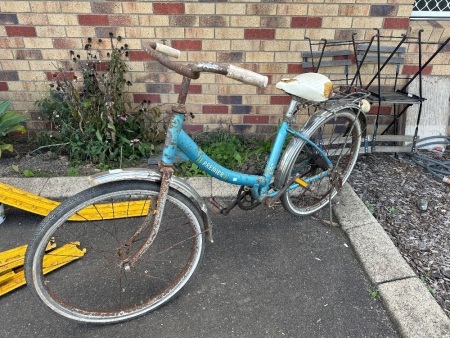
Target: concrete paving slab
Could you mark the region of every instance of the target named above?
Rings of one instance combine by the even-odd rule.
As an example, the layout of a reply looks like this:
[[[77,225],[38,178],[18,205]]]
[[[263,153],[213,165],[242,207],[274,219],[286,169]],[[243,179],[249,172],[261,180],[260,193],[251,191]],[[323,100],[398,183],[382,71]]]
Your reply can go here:
[[[212,195],[207,196],[210,197],[210,196],[219,197],[225,197],[236,196],[239,189],[239,187],[228,183],[222,182],[216,179],[211,179]]]
[[[400,333],[404,338],[421,337],[450,337],[450,321],[433,297],[421,281],[416,277],[381,284],[379,287],[380,294],[387,309],[391,314],[392,320],[396,323]]]
[[[190,177],[185,179],[187,183],[193,187],[199,194],[201,197],[211,196],[211,188],[212,190],[211,183],[211,178],[201,177]]]
[[[54,178],[49,178],[41,192],[42,195],[48,198],[54,199],[58,199],[71,196],[92,186],[92,183],[85,177],[56,177]]]
[[[6,184],[12,185],[16,188],[21,189],[34,194],[37,195],[41,196],[41,194],[45,187],[49,179],[50,178],[2,178],[1,181]]]

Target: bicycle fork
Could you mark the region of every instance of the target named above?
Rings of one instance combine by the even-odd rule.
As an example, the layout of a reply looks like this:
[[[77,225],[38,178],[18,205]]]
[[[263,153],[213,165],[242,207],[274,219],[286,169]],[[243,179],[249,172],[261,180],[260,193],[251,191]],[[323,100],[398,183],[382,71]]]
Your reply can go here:
[[[152,205],[150,205],[149,214],[145,217],[143,225],[140,231],[148,226],[151,226],[151,231],[146,241],[140,249],[129,259],[124,261],[123,268],[124,266],[125,271],[129,271],[134,265],[145,253],[152,244],[158,233],[160,226],[163,214],[165,204],[167,199],[169,188],[170,182],[173,172],[173,168],[169,166],[161,168],[162,176],[159,195],[157,199],[152,199],[150,204],[156,203],[156,209],[152,209]]]
[[[152,210],[150,205],[150,211],[144,221],[143,227],[151,225],[151,231],[144,245],[129,259],[124,262],[123,266],[126,271],[129,271],[139,259],[148,249],[151,246],[157,235],[160,227],[164,209],[167,199],[171,180],[174,171],[173,164],[177,149],[177,136],[180,132],[187,112],[184,103],[185,103],[190,82],[190,78],[183,77],[181,92],[178,99],[178,103],[172,107],[172,115],[170,119],[170,123],[168,128],[161,160],[159,165],[159,169],[162,174],[159,194],[156,203],[156,208]]]

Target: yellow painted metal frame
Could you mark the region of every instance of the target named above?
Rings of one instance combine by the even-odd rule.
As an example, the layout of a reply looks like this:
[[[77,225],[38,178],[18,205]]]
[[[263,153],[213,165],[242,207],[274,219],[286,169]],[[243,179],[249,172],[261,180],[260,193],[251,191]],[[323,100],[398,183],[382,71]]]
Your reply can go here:
[[[26,284],[23,266],[24,262],[25,252],[28,245],[23,245],[0,253],[0,296],[1,296],[17,288]],[[44,255],[43,264],[43,273],[46,274],[84,256],[86,249],[79,249],[80,242],[75,242],[69,243],[57,248],[54,239],[47,246],[48,253]]]
[[[140,200],[131,202],[117,202],[113,204],[102,204],[86,207],[69,219],[73,221],[100,220],[119,218],[130,217],[146,216],[150,206],[150,200]],[[0,203],[1,203],[46,217],[50,212],[60,204],[59,202],[42,197],[4,183],[0,183]]]

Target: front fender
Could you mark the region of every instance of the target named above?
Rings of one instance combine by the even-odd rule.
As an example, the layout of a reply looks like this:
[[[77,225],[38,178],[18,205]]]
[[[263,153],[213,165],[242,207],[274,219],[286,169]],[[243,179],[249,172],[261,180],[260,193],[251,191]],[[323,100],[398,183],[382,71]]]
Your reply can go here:
[[[162,177],[161,173],[151,170],[145,169],[119,169],[111,170],[90,176],[89,179],[93,184],[101,184],[109,182],[125,180],[145,180],[153,182],[160,182]],[[212,226],[207,207],[204,201],[195,189],[182,179],[173,176],[170,180],[170,187],[181,193],[194,202],[201,214],[205,227],[206,238],[211,242],[213,242],[212,235]]]

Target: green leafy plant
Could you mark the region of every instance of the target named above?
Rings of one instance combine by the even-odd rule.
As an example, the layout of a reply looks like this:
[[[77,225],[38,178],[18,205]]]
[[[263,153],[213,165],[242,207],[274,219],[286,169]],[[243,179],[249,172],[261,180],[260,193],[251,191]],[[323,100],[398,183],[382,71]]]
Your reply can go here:
[[[26,177],[33,177],[37,176],[35,172],[31,169],[26,169],[21,173]]]
[[[11,101],[7,100],[0,104],[0,158],[2,154],[2,151],[7,150],[11,152],[13,151],[13,144],[4,142],[6,136],[15,131],[23,133],[26,131],[24,126],[21,123],[27,120],[27,118],[14,111],[8,111],[8,109]]]
[[[366,201],[365,204],[367,208],[371,214],[374,214],[375,210],[375,208],[373,204],[372,204],[368,201]]]
[[[85,47],[86,59],[71,50],[70,55],[73,66],[67,70],[63,68],[54,74],[49,96],[36,102],[41,112],[51,121],[51,131],[38,134],[39,143],[46,145],[62,144],[61,151],[67,151],[71,161],[88,161],[105,164],[112,162],[121,164],[125,160],[131,162],[143,157],[147,157],[154,151],[159,135],[157,120],[160,116],[159,108],[150,106],[150,102],[144,101],[137,108],[133,109],[128,94],[128,87],[132,86],[132,82],[126,79],[127,66],[126,61],[129,52],[126,44],[119,46],[122,40],[119,36],[115,40],[110,32],[111,49],[106,55],[106,61],[99,61],[105,56],[102,50],[93,51],[93,42],[90,37]],[[99,39],[97,44],[102,45],[103,41]]]
[[[430,274],[429,272],[426,273],[420,276],[420,279],[424,284],[426,288],[431,294],[435,294],[436,292],[436,291],[430,284],[429,286]]]
[[[388,210],[389,213],[393,213],[398,212],[398,209],[395,207],[389,207]]]
[[[368,290],[371,300],[372,299],[376,299],[379,295],[379,290],[375,289],[372,289]]]
[[[195,136],[194,139],[203,151],[214,160],[221,165],[232,170],[247,172],[249,163],[252,165],[251,172],[263,172],[266,160],[271,148],[272,142],[271,138],[251,138],[236,134],[231,133],[228,129],[220,128],[214,131]],[[186,176],[201,176],[205,175],[195,163],[189,162],[176,163],[176,174]]]
[[[80,176],[80,172],[79,172],[78,168],[73,167],[69,167],[67,172],[68,174],[68,176],[72,177],[76,177]]]

